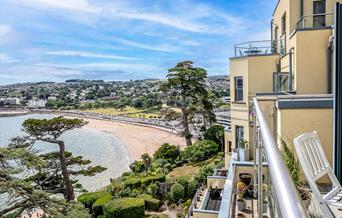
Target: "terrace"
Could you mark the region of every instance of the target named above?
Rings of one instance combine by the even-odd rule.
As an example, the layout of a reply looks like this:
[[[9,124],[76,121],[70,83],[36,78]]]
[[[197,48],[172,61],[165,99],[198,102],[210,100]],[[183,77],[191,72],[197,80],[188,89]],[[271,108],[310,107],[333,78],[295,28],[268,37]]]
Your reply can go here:
[[[276,47],[276,42],[272,40],[263,40],[259,41],[252,41],[240,43],[234,45],[234,57],[240,57],[253,56],[268,55],[277,54]]]
[[[330,28],[334,23],[334,13],[332,12],[328,12],[330,13],[323,13],[306,15],[302,16],[297,23],[294,29],[313,29]]]

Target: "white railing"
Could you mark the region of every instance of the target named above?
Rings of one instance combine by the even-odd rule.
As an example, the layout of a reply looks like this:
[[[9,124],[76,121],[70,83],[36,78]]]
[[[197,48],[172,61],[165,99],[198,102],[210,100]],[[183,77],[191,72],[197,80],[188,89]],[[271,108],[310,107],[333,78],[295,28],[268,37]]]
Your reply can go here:
[[[268,168],[273,189],[274,189],[274,196],[278,206],[277,210],[281,215],[281,217],[294,218],[303,218],[308,217],[306,211],[303,206],[298,194],[280,153],[272,132],[268,126],[267,121],[258,101],[257,96],[253,100],[254,104],[257,124],[254,128],[258,128],[256,140],[257,138],[258,153],[257,157],[262,157],[263,152],[265,154],[268,164]],[[258,167],[258,177],[257,181],[258,185],[258,209],[259,217],[262,217],[263,189],[262,172],[262,158],[258,158],[257,169]]]

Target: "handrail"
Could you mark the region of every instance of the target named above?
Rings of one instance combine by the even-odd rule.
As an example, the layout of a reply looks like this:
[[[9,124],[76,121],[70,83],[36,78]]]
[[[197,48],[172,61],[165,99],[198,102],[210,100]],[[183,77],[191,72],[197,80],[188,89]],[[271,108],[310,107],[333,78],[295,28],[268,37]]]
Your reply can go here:
[[[257,97],[254,97],[253,100],[255,108],[256,113],[256,117],[258,121],[263,142],[264,149],[267,155],[268,160],[268,164],[270,175],[280,207],[280,210],[282,217],[293,218],[299,218],[308,217],[305,209],[304,209],[295,187],[283,161],[280,153],[271,131],[268,126],[266,119],[260,106]]]

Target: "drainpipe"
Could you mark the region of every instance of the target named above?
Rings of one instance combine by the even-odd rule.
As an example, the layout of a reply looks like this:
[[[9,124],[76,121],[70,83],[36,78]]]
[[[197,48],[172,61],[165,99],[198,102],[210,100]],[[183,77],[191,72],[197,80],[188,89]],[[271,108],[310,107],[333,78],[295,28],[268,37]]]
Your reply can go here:
[[[327,51],[327,94],[331,94],[332,92],[332,62],[331,64],[332,59],[333,45],[334,36],[333,35],[329,37],[329,43]]]
[[[274,45],[273,41],[274,43],[273,34],[273,22],[274,22],[272,18],[271,23],[271,52],[273,52],[273,43]]]
[[[289,87],[288,86],[290,92],[291,90],[292,92],[293,84],[292,86],[293,80],[293,71],[292,62],[294,47],[292,47],[291,49],[290,47],[289,54],[289,85],[288,83]]]

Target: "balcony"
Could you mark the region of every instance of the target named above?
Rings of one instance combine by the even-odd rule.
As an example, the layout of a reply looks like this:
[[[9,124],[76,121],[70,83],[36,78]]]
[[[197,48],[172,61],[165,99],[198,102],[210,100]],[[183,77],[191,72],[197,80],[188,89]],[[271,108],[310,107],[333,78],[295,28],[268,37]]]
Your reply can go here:
[[[236,44],[235,44],[234,48],[235,54],[234,52],[235,57],[254,56],[261,55],[265,55],[276,54],[277,52],[275,48],[277,43],[271,40],[264,40],[260,41],[252,41]]]
[[[332,12],[328,13],[314,14],[309,15],[305,15],[300,18],[295,27],[295,29],[320,29],[330,27],[334,24],[334,13]]]

